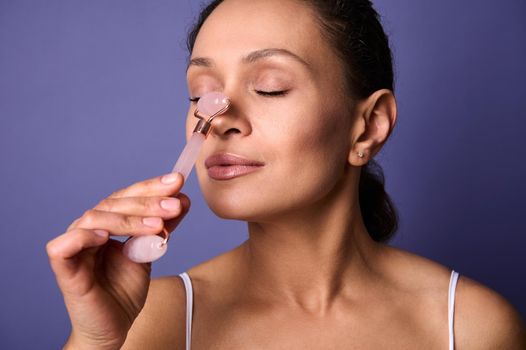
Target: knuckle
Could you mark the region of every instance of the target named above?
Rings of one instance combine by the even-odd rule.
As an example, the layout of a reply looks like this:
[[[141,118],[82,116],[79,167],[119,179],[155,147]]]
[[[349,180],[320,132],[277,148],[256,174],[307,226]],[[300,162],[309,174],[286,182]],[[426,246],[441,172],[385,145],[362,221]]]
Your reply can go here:
[[[133,229],[136,225],[135,226],[136,220],[135,221],[133,217],[127,215],[123,215],[121,219],[121,225],[123,229],[128,230],[133,230]]]
[[[141,204],[144,209],[147,213],[155,213],[159,212],[159,205],[157,200],[150,198],[142,198],[141,201],[142,202]]]
[[[106,198],[97,204],[96,209],[106,211],[113,211],[114,205],[114,200],[110,198]]]
[[[160,187],[161,189],[162,184],[161,180],[162,176],[158,176],[149,179],[144,182],[145,189],[147,190],[151,190],[151,191],[155,190],[159,191]]]
[[[51,258],[54,258],[56,255],[54,240],[47,242],[46,247],[46,251],[47,255]]]
[[[111,195],[107,198],[117,198],[121,197],[126,189],[127,188],[121,188],[117,190],[111,193]]]
[[[83,214],[79,221],[79,224],[85,225],[89,227],[90,226],[95,222],[96,215],[97,215],[94,209],[89,209]]]
[[[66,231],[68,231],[76,227],[80,220],[80,218],[78,218],[74,220],[68,227]]]
[[[59,259],[62,257],[62,251],[60,248],[61,244],[58,244],[57,239],[55,239],[48,242],[47,241],[46,248],[46,252],[50,260],[54,260]]]

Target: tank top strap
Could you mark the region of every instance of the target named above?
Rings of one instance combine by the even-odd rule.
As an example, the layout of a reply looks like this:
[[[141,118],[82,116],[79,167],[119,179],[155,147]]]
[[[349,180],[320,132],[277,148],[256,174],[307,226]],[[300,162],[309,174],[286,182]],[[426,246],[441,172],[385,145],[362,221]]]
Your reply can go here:
[[[449,284],[448,303],[448,318],[449,340],[449,350],[454,350],[454,314],[455,298],[456,286],[458,281],[459,273],[452,270]]]
[[[184,272],[179,275],[182,279],[184,283],[186,292],[186,350],[191,350],[192,315],[193,307],[193,292],[191,279],[187,273]],[[454,350],[454,313],[456,285],[458,281],[459,273],[452,270],[449,286],[448,299],[448,311],[449,345],[449,350]]]
[[[193,293],[192,284],[191,280],[189,276],[186,272],[184,272],[178,275],[181,277],[184,283],[185,288],[186,292],[186,350],[191,350],[191,342],[192,322],[193,300]]]

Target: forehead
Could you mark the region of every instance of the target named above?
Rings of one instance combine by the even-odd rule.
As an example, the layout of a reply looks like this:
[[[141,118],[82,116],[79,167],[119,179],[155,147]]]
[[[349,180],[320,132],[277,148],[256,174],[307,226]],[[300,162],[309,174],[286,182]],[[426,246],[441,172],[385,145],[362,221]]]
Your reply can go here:
[[[312,10],[308,7],[295,0],[225,0],[212,13],[205,22],[197,37],[192,55],[194,57],[210,57],[215,60],[230,59],[243,56],[250,52],[266,48],[281,48],[286,49],[301,57],[309,63],[314,64],[331,53],[321,35],[318,23]]]

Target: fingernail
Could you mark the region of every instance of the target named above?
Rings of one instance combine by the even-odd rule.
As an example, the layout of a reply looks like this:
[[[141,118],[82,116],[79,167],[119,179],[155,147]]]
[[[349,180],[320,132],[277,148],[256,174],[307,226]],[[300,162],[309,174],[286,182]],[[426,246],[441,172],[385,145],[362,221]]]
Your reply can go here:
[[[165,175],[161,178],[161,182],[164,184],[171,184],[177,181],[179,176],[181,176],[177,173],[172,173]]]
[[[169,198],[171,199],[166,199],[161,201],[160,204],[163,209],[170,211],[175,211],[180,209],[180,202],[179,200],[174,198]]]
[[[162,225],[162,219],[158,217],[147,217],[142,220],[144,225],[156,228]]]
[[[109,234],[109,232],[104,230],[94,230],[94,233],[99,236],[106,238]]]

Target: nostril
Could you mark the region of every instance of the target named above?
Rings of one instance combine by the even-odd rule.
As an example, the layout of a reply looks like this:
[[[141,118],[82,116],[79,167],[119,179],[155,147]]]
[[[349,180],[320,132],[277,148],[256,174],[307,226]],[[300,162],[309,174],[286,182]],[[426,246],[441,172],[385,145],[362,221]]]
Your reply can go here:
[[[239,129],[235,128],[230,128],[224,132],[224,135],[235,134],[241,133],[241,131]]]

